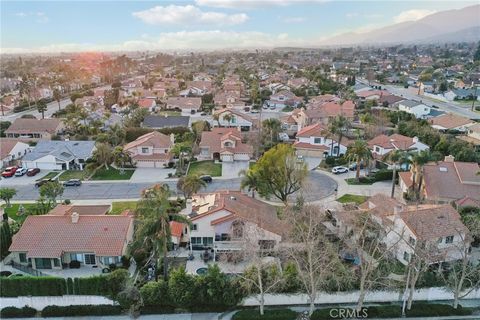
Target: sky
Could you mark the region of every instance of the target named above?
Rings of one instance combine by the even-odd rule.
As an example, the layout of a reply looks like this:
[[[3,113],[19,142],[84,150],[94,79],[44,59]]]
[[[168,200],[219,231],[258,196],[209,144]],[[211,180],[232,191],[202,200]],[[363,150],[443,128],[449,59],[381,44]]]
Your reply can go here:
[[[0,53],[95,51],[170,50],[209,50],[233,48],[255,48],[285,46],[313,46],[320,41],[345,32],[366,32],[376,28],[401,22],[416,20],[438,11],[461,8],[479,3],[476,1],[345,1],[323,0],[208,0],[162,1],[38,1],[1,0]]]

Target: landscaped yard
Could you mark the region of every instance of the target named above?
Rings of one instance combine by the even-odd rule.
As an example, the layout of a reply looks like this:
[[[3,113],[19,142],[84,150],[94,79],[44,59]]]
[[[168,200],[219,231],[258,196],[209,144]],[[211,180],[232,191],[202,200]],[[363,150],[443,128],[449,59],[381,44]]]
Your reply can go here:
[[[40,171],[39,175],[42,176],[36,180],[46,179],[50,179],[53,178],[59,174],[61,172],[57,171],[53,171],[43,176],[40,175],[42,174]]]
[[[360,177],[359,181],[358,182],[356,178],[348,178],[344,180],[350,185],[370,185],[376,182],[376,179],[374,178],[364,177]]]
[[[164,110],[166,111],[160,111],[157,113],[158,115],[167,116],[180,116],[181,114],[181,112],[168,110]]]
[[[350,203],[354,202],[357,204],[361,204],[366,201],[368,197],[367,196],[348,194],[344,194],[344,195],[337,199],[336,201],[340,202],[341,203]]]
[[[95,173],[91,178],[90,180],[129,180],[133,174],[135,170],[133,169],[125,169],[122,174],[118,169],[111,167],[109,169],[105,169],[103,166],[102,168],[98,169]]]
[[[6,214],[7,212],[8,217],[12,219],[21,224],[25,220],[28,215],[27,210],[28,212],[28,209],[33,207],[36,205],[33,203],[17,203],[15,204],[11,204],[11,207],[7,208],[4,204],[4,210]],[[19,216],[17,214],[20,206],[21,204],[24,208],[24,214]]]
[[[84,180],[88,175],[86,171],[82,170],[66,170],[68,171],[64,171],[59,177],[59,180],[62,181],[66,181],[72,179],[77,179]]]
[[[188,175],[209,175],[213,177],[221,176],[222,174],[222,164],[220,163],[214,163],[214,161],[206,160],[208,161],[202,161],[194,162],[190,163],[189,172],[188,170]]]
[[[112,202],[112,208],[110,212],[107,214],[112,215],[118,215],[122,213],[123,211],[128,210],[134,210],[136,207],[137,201],[120,201],[118,202]]]

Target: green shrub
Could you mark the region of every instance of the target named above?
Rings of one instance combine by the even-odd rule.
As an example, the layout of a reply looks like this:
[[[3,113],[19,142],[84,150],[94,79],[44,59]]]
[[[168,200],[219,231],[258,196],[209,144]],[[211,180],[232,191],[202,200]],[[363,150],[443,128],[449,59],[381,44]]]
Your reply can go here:
[[[262,317],[258,309],[249,309],[247,310],[242,310],[234,314],[232,318],[234,320],[254,320],[258,319],[265,320],[293,320],[297,318],[298,313],[289,309],[265,310],[264,314]]]
[[[463,315],[471,315],[473,311],[471,308],[463,308],[460,304],[455,310],[451,305],[441,304],[416,303],[415,303],[414,302],[411,309],[406,312],[408,317],[426,317],[428,316],[433,317]]]
[[[60,306],[52,305],[44,308],[41,312],[41,317],[57,317],[80,316],[93,316],[116,315],[120,315],[122,311],[120,306],[106,305],[80,305]]]
[[[6,307],[0,310],[0,318],[16,318],[33,317],[37,314],[37,310],[27,306],[22,307],[24,308],[8,307]]]
[[[0,296],[5,297],[30,296],[58,296],[66,294],[66,284],[65,279],[53,277],[33,277],[25,276],[23,277],[0,278]]]
[[[390,170],[382,169],[375,173],[374,177],[376,181],[379,181],[392,180],[393,172],[394,171]]]
[[[397,317],[401,317],[402,315],[402,307],[399,305],[386,305],[384,306],[377,306],[367,307],[367,310],[368,318],[382,318]]]

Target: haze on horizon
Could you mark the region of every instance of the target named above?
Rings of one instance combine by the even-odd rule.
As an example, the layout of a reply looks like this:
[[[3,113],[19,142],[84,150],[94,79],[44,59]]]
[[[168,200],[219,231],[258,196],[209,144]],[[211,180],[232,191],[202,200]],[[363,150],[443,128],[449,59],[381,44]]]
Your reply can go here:
[[[473,1],[348,1],[302,0],[193,0],[189,1],[118,1],[53,2],[45,1],[1,1],[1,53],[43,53],[88,51],[199,50],[240,49],[284,47],[312,47],[348,44],[367,44],[375,42],[377,35],[383,44],[392,39],[400,39],[404,42],[425,40],[438,41],[450,37],[459,38],[454,32],[467,30],[475,36],[466,37],[463,41],[476,41],[476,28],[480,28],[480,19],[475,19],[475,15],[480,16],[480,5]],[[434,18],[428,28],[418,27],[415,22],[444,11],[454,15],[455,10],[476,5],[458,14],[474,16],[475,23],[465,24],[463,29],[455,29],[452,23],[442,20],[447,30],[436,30]],[[414,29],[424,33],[424,38],[408,36],[408,31]],[[456,21],[471,21],[471,17],[459,18],[457,13]],[[396,36],[407,33],[405,38]],[[381,32],[370,32],[379,28]]]

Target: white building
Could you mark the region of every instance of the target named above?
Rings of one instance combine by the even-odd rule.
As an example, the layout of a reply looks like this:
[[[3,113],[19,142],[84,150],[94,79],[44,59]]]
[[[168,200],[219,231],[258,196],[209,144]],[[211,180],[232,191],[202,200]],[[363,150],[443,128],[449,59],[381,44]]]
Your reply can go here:
[[[423,103],[411,100],[403,100],[398,103],[398,109],[414,115],[417,119],[425,119],[430,114],[431,110],[431,108]]]

